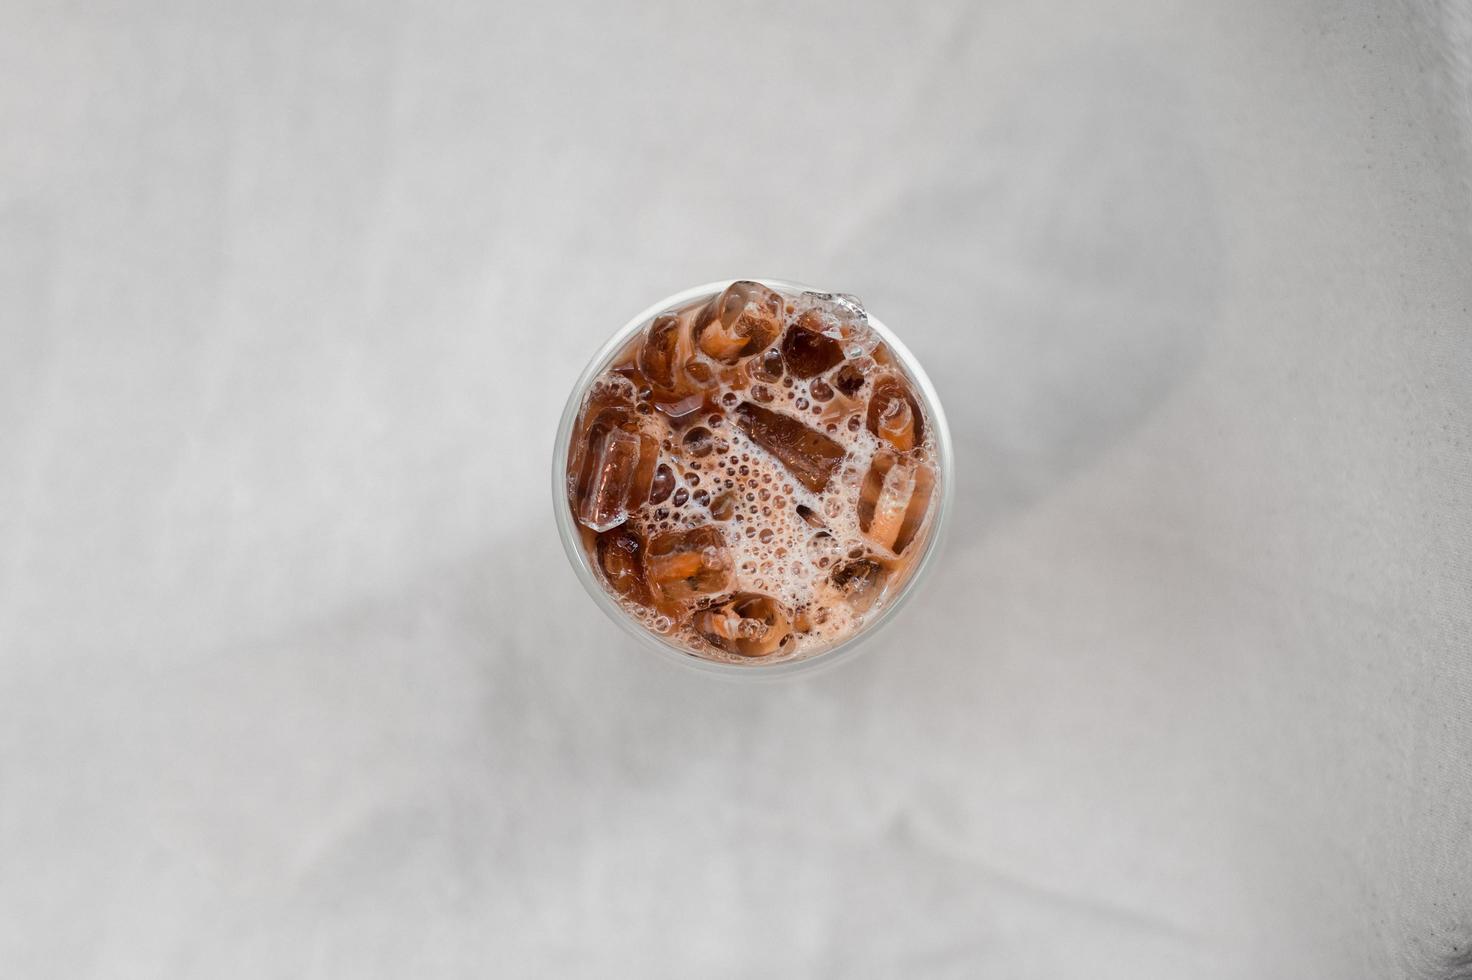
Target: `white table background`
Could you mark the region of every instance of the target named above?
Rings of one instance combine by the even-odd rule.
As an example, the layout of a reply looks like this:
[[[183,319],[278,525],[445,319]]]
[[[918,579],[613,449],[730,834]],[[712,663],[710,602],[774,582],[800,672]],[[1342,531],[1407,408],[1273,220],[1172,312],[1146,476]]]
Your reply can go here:
[[[1465,976],[1472,933],[1472,313],[1472,16],[1457,3],[1250,0],[787,5],[0,1],[0,975],[7,977],[853,977],[1356,978]],[[951,415],[961,463],[954,535],[933,580],[874,651],[835,671],[777,686],[726,684],[649,659],[597,612],[564,562],[551,520],[547,474],[555,421],[573,377],[608,333],[653,299],[702,280],[783,276],[860,294],[927,364]]]

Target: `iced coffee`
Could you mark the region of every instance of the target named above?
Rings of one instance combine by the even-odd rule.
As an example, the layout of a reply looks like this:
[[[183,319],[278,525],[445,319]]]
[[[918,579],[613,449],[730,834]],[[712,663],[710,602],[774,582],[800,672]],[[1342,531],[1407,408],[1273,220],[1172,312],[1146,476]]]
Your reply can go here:
[[[762,663],[810,657],[845,641],[871,624],[902,587],[927,548],[943,481],[932,420],[913,380],[871,326],[861,304],[850,296],[814,292],[784,293],[760,283],[739,280],[717,293],[656,315],[588,386],[577,415],[566,460],[566,496],[589,562],[608,594],[642,626],[692,654],[715,661]]]

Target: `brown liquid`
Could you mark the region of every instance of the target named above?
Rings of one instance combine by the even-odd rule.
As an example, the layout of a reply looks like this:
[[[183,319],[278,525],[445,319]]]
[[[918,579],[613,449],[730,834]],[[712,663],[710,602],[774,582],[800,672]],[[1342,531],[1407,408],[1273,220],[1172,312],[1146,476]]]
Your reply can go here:
[[[938,498],[933,425],[911,380],[869,327],[863,310],[853,298],[817,293],[783,295],[755,282],[736,282],[719,294],[661,314],[617,355],[584,395],[568,455],[567,495],[590,560],[609,594],[646,627],[707,660],[768,662],[812,656],[859,632],[899,591],[923,552]]]

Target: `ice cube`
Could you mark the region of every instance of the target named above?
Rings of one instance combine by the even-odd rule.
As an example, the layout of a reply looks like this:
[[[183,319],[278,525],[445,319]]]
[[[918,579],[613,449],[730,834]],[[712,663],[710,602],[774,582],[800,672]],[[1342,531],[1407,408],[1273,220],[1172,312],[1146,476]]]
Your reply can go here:
[[[884,566],[872,558],[866,558],[847,560],[835,568],[831,576],[831,581],[842,597],[858,612],[866,612],[883,592],[888,573]]]
[[[886,375],[875,382],[867,410],[867,428],[899,452],[908,452],[921,442],[924,436],[924,422],[918,403],[907,384],[893,375]]]
[[[643,557],[644,541],[636,531],[624,525],[599,534],[596,543],[596,553],[600,570],[606,583],[617,594],[645,606],[651,605],[651,596],[645,577]]]
[[[820,332],[821,324],[815,321],[807,322],[800,318],[787,331],[780,345],[786,367],[793,376],[804,379],[813,377],[841,362],[845,358],[840,342]]]
[[[682,607],[701,595],[715,595],[730,587],[732,563],[720,530],[710,524],[693,529],[664,532],[651,539],[645,559],[646,578],[657,599],[665,606]]]
[[[674,389],[683,337],[683,324],[680,317],[670,314],[657,316],[647,329],[640,348],[636,356],[636,363],[641,373],[655,388]]]
[[[867,322],[867,315],[859,298],[851,294],[813,291],[805,291],[794,300],[794,313],[799,316],[809,313],[816,313],[836,322]]]
[[[870,326],[861,302],[855,297],[846,294],[805,292],[794,301],[794,321],[810,330],[820,333],[839,342],[844,356],[853,359],[868,354],[880,341]]]
[[[772,455],[808,489],[817,492],[825,487],[834,471],[845,457],[845,450],[839,443],[793,418],[749,402],[742,402],[734,412],[737,426],[759,446]]]
[[[852,363],[845,363],[836,370],[831,376],[832,386],[846,396],[852,397],[861,389],[865,382],[865,378],[861,369]]]
[[[648,499],[657,464],[663,423],[637,413],[625,398],[627,379],[608,375],[593,386],[579,422],[580,429],[571,449],[567,475],[569,497],[577,519],[595,531],[602,531],[622,523],[630,512]]]
[[[637,382],[628,372],[616,369],[601,374],[591,384],[583,402],[581,418],[589,420],[596,419],[609,409],[619,409],[622,418],[632,413],[639,394]]]
[[[764,350],[772,344],[781,328],[784,306],[781,295],[758,283],[747,281],[733,282],[707,305],[696,318],[694,334],[697,347],[710,358],[725,364],[734,364],[741,359]]]
[[[777,652],[790,643],[792,636],[792,616],[784,606],[772,597],[757,593],[738,593],[730,599],[694,614],[692,625],[701,636],[717,648],[746,657],[765,657]]]
[[[928,464],[916,462],[887,451],[881,451],[875,455],[861,486],[857,512],[860,529],[870,540],[897,555],[901,554],[917,536],[928,514],[935,481],[934,469]]]
[[[641,506],[650,497],[659,459],[659,441],[645,428],[638,431],[639,445],[639,460],[628,496],[628,507],[632,510]]]
[[[635,365],[650,387],[652,400],[658,405],[688,401],[694,396],[693,405],[698,406],[702,397],[713,384],[714,378],[708,366],[693,362],[694,350],[688,315],[667,313],[656,317],[647,329],[635,358]]]
[[[707,394],[701,390],[685,396],[655,403],[656,407],[675,424],[679,424],[689,417],[702,410],[707,405]]]
[[[577,517],[580,522],[594,531],[605,531],[622,523],[627,519],[641,460],[641,436],[617,427],[595,424],[588,433],[588,449],[576,488]]]

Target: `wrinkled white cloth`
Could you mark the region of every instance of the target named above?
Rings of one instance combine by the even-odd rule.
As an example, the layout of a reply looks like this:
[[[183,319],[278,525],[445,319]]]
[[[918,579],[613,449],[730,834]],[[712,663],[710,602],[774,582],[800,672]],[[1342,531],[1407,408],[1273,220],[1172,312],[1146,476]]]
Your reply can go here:
[[[119,5],[11,0],[0,6],[0,873],[0,975],[7,977],[760,977],[1437,978],[1456,976],[1472,934],[1472,241],[1467,13],[1457,4],[1252,0],[816,5],[141,2]],[[836,670],[778,685],[730,685],[654,661],[600,615],[565,564],[552,523],[548,473],[555,422],[573,378],[610,332],[655,298],[701,281],[777,276],[859,294],[927,365],[950,414],[959,456],[957,517],[936,575],[875,649]]]

